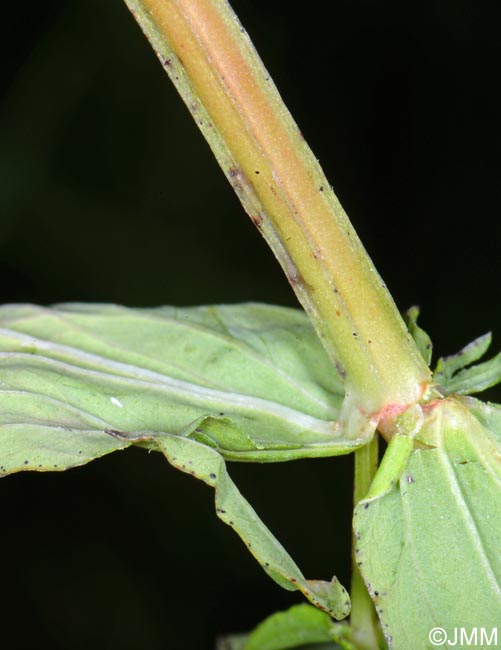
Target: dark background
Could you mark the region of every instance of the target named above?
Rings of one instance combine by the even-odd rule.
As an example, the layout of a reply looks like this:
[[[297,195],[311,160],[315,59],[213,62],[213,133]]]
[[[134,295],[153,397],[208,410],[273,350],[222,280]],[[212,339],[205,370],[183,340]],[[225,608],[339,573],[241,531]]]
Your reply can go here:
[[[121,0],[29,0],[2,8],[4,26],[0,118],[0,302],[106,301],[134,306],[231,302],[255,300],[294,306],[295,300],[275,261],[244,214],[207,147]],[[491,328],[499,348],[501,329],[499,249],[501,245],[500,204],[499,5],[465,0],[338,0],[301,3],[237,0],[233,3],[401,309],[417,303],[439,354],[448,354]],[[13,650],[49,645],[54,650],[179,648],[209,650],[217,633],[246,630],[267,614],[300,599],[281,590],[262,573],[234,534],[215,518],[211,490],[170,468],[160,456],[132,450],[61,475],[17,475],[1,481],[1,587],[5,600],[0,616],[2,642]],[[310,577],[349,579],[350,458],[269,466],[231,466],[238,485]]]

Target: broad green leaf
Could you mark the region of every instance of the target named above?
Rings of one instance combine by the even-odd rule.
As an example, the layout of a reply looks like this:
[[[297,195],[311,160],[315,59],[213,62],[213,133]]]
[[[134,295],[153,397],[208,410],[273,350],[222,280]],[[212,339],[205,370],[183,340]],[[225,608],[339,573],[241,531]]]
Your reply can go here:
[[[214,307],[131,309],[110,305],[69,304],[48,308],[25,305],[0,307],[0,464],[3,475],[14,471],[63,469],[79,465],[127,444],[104,434],[106,428],[132,432],[155,431],[190,436],[220,450],[225,459],[271,461],[348,453],[372,436],[371,426],[353,439],[346,439],[338,420],[344,389],[305,314],[297,310],[256,304]]]
[[[3,475],[22,470],[63,470],[134,443],[161,450],[174,466],[207,482],[216,490],[216,514],[236,530],[268,574],[285,589],[300,591],[313,603],[338,619],[349,614],[349,596],[335,578],[330,582],[305,579],[293,561],[240,494],[227,473],[223,459],[273,461],[347,453],[364,444],[374,432],[368,419],[356,438],[345,438],[339,420],[344,388],[303,312],[256,304],[214,307],[131,309],[109,305],[70,304],[47,308],[25,305],[0,307],[0,471]]]
[[[430,405],[415,450],[409,450],[408,462],[402,472],[400,456],[396,465],[397,480],[380,482],[380,491],[373,491],[355,509],[356,559],[377,609],[390,650],[431,649],[435,647],[429,637],[431,630],[440,626],[453,642],[456,630],[485,629],[489,635],[501,620],[501,421],[496,410],[471,399],[450,398]]]
[[[417,323],[420,311],[418,307],[414,306],[407,311],[405,315],[405,320],[410,333],[414,340],[421,355],[429,367],[431,361],[433,348],[431,340],[429,336]]]
[[[501,445],[501,405],[482,401],[472,397],[464,397],[462,401],[481,423],[485,427],[488,429]]]
[[[111,434],[119,438],[123,437],[136,442],[152,442],[165,456],[171,465],[201,480],[215,489],[215,503],[217,516],[235,530],[267,574],[283,588],[292,591],[298,590],[317,607],[338,619],[346,618],[350,610],[350,599],[344,588],[335,577],[329,582],[318,580],[306,580],[294,562],[285,550],[259,518],[253,509],[240,493],[228,474],[223,457],[216,450],[190,438],[168,434],[144,434],[136,438],[116,431]]]

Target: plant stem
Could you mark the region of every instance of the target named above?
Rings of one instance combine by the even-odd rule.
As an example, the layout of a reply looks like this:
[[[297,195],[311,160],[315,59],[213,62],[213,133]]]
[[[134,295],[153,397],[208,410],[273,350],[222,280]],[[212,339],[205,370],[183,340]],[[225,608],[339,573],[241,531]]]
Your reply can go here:
[[[354,394],[360,408],[368,414],[389,405],[404,405],[417,402],[430,380],[430,373],[407,331],[398,311],[312,153],[284,104],[243,28],[225,0],[124,0],[138,21],[209,143],[218,161],[249,215],[275,253],[300,301],[310,317],[329,354],[346,380],[348,393]]]
[[[380,646],[379,640],[380,636],[377,615],[371,598],[366,588],[359,570],[355,555],[353,551],[352,564],[351,599],[352,605],[350,620],[354,645],[360,650],[378,650]],[[355,507],[360,500],[366,497],[378,466],[378,436],[374,436],[371,442],[355,452],[354,503]]]

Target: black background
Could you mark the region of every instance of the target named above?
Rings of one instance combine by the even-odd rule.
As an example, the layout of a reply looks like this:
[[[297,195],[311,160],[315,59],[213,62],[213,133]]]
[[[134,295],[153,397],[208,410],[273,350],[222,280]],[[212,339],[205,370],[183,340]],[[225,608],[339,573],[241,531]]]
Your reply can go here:
[[[30,0],[1,9],[4,25],[0,119],[0,300],[44,303],[69,300],[115,302],[134,306],[259,301],[295,305],[295,299],[273,258],[243,212],[206,145],[121,0]],[[448,354],[491,328],[499,347],[501,329],[499,249],[501,245],[499,100],[500,4],[455,0],[341,0],[301,3],[235,0],[234,6],[401,309],[417,303],[439,354]],[[267,614],[300,600],[276,587],[259,569],[236,536],[215,518],[211,490],[170,468],[159,455],[133,450],[60,475],[17,475],[3,480],[0,487],[1,537],[1,584],[5,602],[0,614],[1,641],[13,650],[49,645],[53,650],[211,648],[217,633],[246,630]],[[310,577],[349,579],[350,458],[272,466],[231,466],[238,485]]]

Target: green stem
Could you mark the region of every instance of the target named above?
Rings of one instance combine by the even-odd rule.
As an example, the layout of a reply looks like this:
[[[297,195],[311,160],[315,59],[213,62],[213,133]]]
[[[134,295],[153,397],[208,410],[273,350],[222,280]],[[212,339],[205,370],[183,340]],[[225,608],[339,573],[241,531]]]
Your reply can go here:
[[[352,604],[350,619],[352,634],[352,640],[358,650],[378,650],[380,646],[380,636],[377,615],[371,598],[366,588],[358,567],[355,555],[353,552],[352,565],[351,598]],[[367,445],[355,451],[354,505],[356,506],[358,502],[367,496],[372,481],[376,473],[378,464],[378,437],[374,436],[373,440]]]
[[[373,413],[387,406],[412,404],[421,397],[430,375],[394,304],[316,160],[283,102],[243,28],[225,0],[125,0],[156,52],[164,68],[174,82],[246,210],[275,253],[300,301],[309,315],[330,356],[346,377],[348,393],[354,394],[359,408],[366,413]]]

